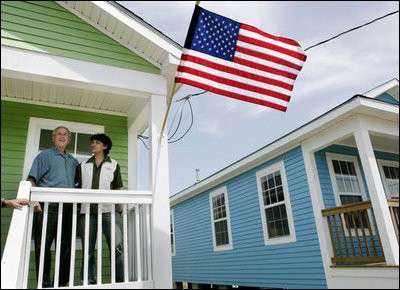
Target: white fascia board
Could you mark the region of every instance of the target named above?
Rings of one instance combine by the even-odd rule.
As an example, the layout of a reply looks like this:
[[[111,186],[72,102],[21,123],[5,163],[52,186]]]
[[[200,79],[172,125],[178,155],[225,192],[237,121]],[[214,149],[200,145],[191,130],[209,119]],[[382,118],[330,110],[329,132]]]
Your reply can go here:
[[[387,92],[391,95],[396,99],[399,100],[397,94],[397,98],[395,95],[390,94],[390,92],[389,91],[397,86],[398,88],[399,84],[399,82],[397,79],[393,79],[369,91],[364,93],[363,95],[367,97],[374,98],[386,92]]]
[[[130,17],[121,11],[111,4],[106,1],[89,1],[94,5],[100,8],[104,11],[110,14],[135,31],[139,33],[144,37],[158,46],[163,49],[177,57],[180,58],[182,51],[173,45],[165,39],[155,33],[150,29],[146,27],[141,23]]]
[[[101,64],[74,59],[11,47],[1,46],[1,76],[42,82],[79,88],[131,96],[144,95],[137,92],[151,94],[166,95],[167,84],[165,76],[147,73]]]
[[[170,198],[171,207],[219,184],[263,163],[295,147],[300,145],[302,141],[309,138],[313,135],[325,130],[334,124],[349,117],[350,115],[359,113],[363,115],[364,111],[368,114],[372,107],[374,112],[379,111],[379,115],[387,113],[398,114],[398,106],[388,104],[376,100],[354,97],[349,100],[321,116],[313,120],[283,137],[273,142],[261,149],[242,159],[211,176],[176,194]]]

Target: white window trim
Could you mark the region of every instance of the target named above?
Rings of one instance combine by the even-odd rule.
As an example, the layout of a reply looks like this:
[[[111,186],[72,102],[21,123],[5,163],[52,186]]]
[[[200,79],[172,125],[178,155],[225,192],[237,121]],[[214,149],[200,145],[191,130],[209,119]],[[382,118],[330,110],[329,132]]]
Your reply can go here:
[[[64,126],[68,128],[71,132],[75,132],[89,134],[104,133],[104,126],[66,121],[53,119],[49,119],[30,117],[29,124],[26,146],[24,163],[23,176],[23,180],[26,180],[28,174],[33,162],[39,151],[40,133],[41,129],[53,130],[59,126]]]
[[[264,240],[264,245],[271,245],[289,243],[296,242],[296,237],[291,204],[286,175],[284,161],[280,161],[272,165],[262,169],[257,172],[256,173],[258,191],[260,207],[261,216],[263,228]],[[262,177],[274,172],[279,170],[281,175],[282,185],[284,194],[285,204],[287,215],[290,234],[291,235],[280,237],[269,238],[268,234],[268,230],[266,220],[265,211],[265,207],[263,203],[263,193],[262,186],[260,181]]]
[[[170,221],[172,225],[173,239],[173,248],[171,252],[171,255],[174,256],[176,255],[176,249],[175,234],[176,236],[175,229],[174,214],[174,210],[172,209],[170,209],[170,211],[171,221]]]
[[[214,251],[219,251],[232,250],[233,248],[232,234],[231,230],[230,213],[227,187],[223,186],[209,193],[210,210],[211,218],[211,226],[213,239],[213,243]],[[214,227],[215,223],[214,219],[213,210],[212,198],[215,196],[220,195],[220,194],[224,194],[227,224],[228,230],[229,244],[217,246],[216,243],[215,229]]]
[[[367,198],[365,189],[360,169],[357,157],[350,155],[339,154],[327,152],[326,155],[330,177],[335,199],[336,206],[342,206],[340,198],[340,193],[337,186],[332,160],[344,161],[349,162],[353,162],[357,176],[360,188],[361,194],[360,194],[362,201],[368,200]],[[368,213],[368,218],[372,226],[372,217],[369,210]],[[349,236],[347,227],[345,227],[345,236]],[[376,228],[372,227],[372,235],[375,235],[375,229]],[[361,237],[362,233],[361,229],[358,229],[358,233]],[[354,237],[355,231],[352,227],[351,232]],[[369,229],[364,229],[367,235],[369,235]],[[343,224],[346,224],[343,218]],[[355,195],[355,193],[351,195]]]
[[[383,166],[399,167],[399,163],[398,161],[386,160],[381,159],[377,159],[377,161],[379,169],[381,175],[381,179],[385,190],[386,197],[389,199],[394,198],[388,196],[389,192],[388,186],[385,180],[386,179],[385,176],[383,168]]]

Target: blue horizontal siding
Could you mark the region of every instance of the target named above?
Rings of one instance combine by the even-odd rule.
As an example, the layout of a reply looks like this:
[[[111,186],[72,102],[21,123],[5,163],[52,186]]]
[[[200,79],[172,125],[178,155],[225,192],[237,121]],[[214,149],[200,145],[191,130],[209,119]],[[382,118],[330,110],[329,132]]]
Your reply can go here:
[[[173,280],[178,281],[196,283],[260,287],[310,289],[327,287],[321,257],[311,201],[301,148],[298,147],[282,155],[202,193],[173,207],[174,213],[176,254],[173,258]],[[256,172],[281,160],[284,161],[296,233],[296,242],[290,243],[265,246],[257,185]],[[214,252],[213,246],[209,198],[209,192],[227,185],[233,244],[232,250]]]

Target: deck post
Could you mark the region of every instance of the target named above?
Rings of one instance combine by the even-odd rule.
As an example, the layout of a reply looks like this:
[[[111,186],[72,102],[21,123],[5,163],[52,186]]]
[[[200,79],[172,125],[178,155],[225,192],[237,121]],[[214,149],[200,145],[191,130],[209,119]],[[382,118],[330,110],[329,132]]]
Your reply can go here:
[[[363,127],[361,123],[359,123],[359,128],[354,133],[355,138],[367,184],[374,213],[381,240],[387,266],[388,265],[399,265],[399,248],[390,215],[387,200],[377,164],[369,135],[368,130]]]
[[[149,141],[150,149],[150,189],[153,195],[153,200],[151,212],[152,232],[152,266],[153,272],[154,288],[159,289],[172,289],[172,269],[170,239],[170,218],[169,195],[168,149],[167,136],[160,137],[161,129],[167,106],[166,100],[166,96],[156,95],[152,95],[150,99]]]

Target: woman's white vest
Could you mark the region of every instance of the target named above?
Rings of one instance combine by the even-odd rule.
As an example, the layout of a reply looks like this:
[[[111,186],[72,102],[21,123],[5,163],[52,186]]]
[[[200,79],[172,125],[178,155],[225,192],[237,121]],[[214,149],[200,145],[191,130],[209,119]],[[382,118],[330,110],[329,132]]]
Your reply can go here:
[[[110,190],[111,188],[111,183],[114,177],[114,173],[117,167],[118,162],[110,157],[111,162],[104,162],[101,168],[99,182],[99,189],[103,189]],[[81,162],[82,184],[82,189],[92,189],[93,166],[96,166],[91,162]],[[112,207],[115,204],[102,204],[102,213],[107,213],[111,212]],[[86,205],[82,204],[81,210],[81,214],[86,213]]]

